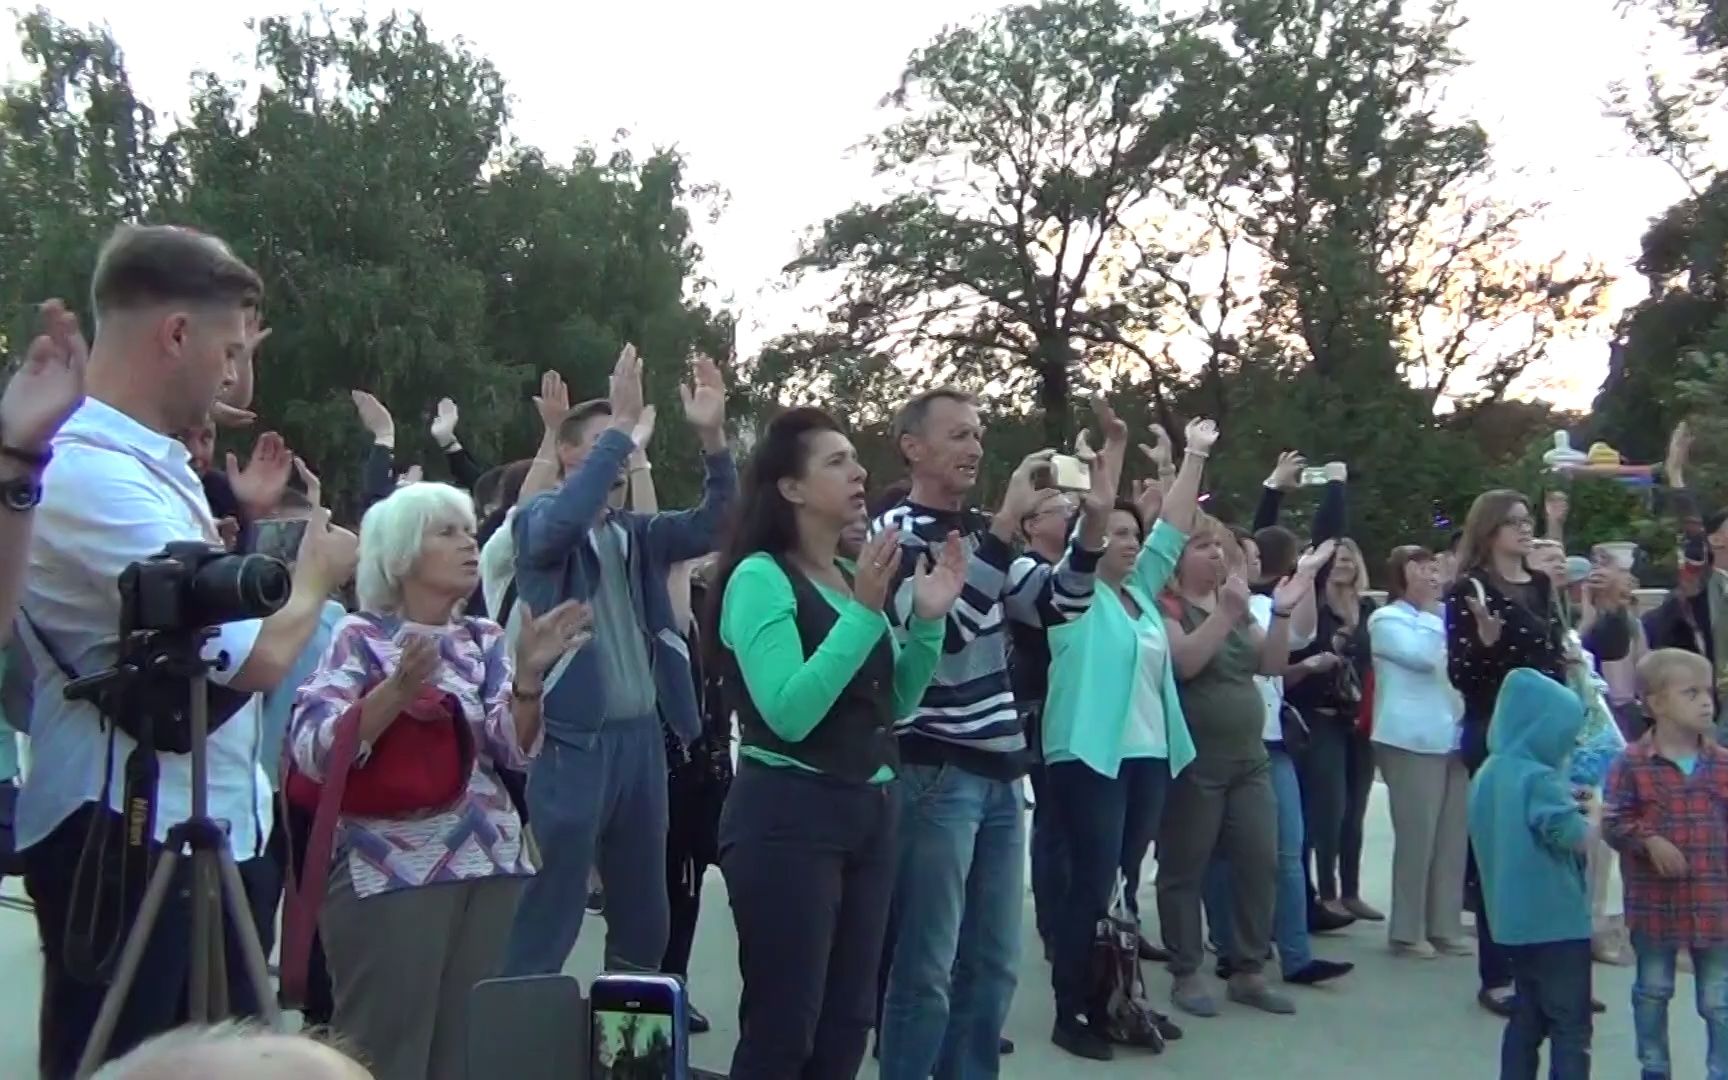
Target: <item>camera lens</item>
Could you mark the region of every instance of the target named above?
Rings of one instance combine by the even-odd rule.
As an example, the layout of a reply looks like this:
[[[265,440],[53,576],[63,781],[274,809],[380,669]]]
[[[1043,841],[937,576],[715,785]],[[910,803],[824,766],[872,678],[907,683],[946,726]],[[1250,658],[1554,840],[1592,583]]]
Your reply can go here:
[[[190,583],[189,607],[195,612],[194,625],[209,626],[270,616],[285,605],[291,592],[291,578],[285,563],[271,556],[255,555],[227,555],[212,559],[199,566]]]

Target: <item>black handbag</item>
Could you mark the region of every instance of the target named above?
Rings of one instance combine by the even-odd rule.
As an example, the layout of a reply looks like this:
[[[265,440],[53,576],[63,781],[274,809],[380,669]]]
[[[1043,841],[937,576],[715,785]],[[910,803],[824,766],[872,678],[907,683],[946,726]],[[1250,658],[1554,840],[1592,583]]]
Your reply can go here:
[[[1293,756],[1300,756],[1305,753],[1311,743],[1311,733],[1308,723],[1297,708],[1287,702],[1282,702],[1280,710],[1280,724],[1286,752]]]

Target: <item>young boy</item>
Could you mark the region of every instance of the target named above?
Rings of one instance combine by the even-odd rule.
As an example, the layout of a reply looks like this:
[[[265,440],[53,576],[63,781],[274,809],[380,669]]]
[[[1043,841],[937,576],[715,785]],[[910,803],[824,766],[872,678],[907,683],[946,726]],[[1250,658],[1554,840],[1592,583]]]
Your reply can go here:
[[[1632,997],[1638,1056],[1644,1080],[1670,1077],[1667,1012],[1674,989],[1678,951],[1689,950],[1696,975],[1698,1010],[1708,1029],[1707,1075],[1712,1080],[1728,1080],[1728,814],[1728,753],[1714,741],[1713,669],[1706,658],[1680,649],[1660,649],[1647,655],[1637,667],[1640,698],[1655,726],[1615,763],[1609,774],[1603,832],[1609,844],[1622,853],[1627,923],[1638,964]]]
[[[1503,682],[1488,733],[1488,758],[1473,781],[1469,803],[1469,829],[1479,868],[1483,901],[1497,941],[1508,948],[1514,974],[1515,1006],[1502,1040],[1500,1080],[1537,1080],[1542,1042],[1549,1039],[1552,1080],[1582,1080],[1590,1075],[1592,928],[1585,875],[1586,852],[1595,830],[1590,819],[1596,808],[1592,796],[1572,792],[1563,768],[1585,722],[1584,705],[1568,687],[1530,669],[1515,669]]]

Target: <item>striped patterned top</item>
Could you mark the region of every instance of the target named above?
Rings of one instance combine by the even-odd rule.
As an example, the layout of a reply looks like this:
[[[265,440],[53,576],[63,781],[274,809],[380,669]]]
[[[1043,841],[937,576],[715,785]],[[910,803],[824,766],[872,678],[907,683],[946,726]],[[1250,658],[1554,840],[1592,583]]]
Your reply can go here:
[[[894,525],[900,529],[902,562],[890,618],[902,634],[912,612],[911,573],[952,531],[960,534],[969,554],[966,585],[948,616],[941,661],[917,711],[900,724],[903,759],[915,763],[949,763],[993,778],[1008,779],[1022,774],[1028,762],[1027,739],[1008,673],[1008,620],[1028,626],[1048,626],[1078,618],[1090,608],[1099,553],[1073,545],[1055,566],[1029,559],[1017,561],[1013,549],[990,531],[988,519],[979,511],[941,511],[907,501],[890,509],[875,522],[875,532]]]
[[[443,662],[433,681],[461,702],[475,737],[476,759],[465,795],[451,808],[411,819],[341,818],[336,851],[346,855],[355,893],[362,898],[404,888],[502,875],[519,876],[534,873],[523,851],[521,822],[497,776],[496,767],[523,769],[539,751],[539,742],[527,749],[518,745],[511,704],[511,670],[503,631],[493,622],[475,619],[436,628],[373,615],[351,615],[338,624],[322,663],[297,694],[289,744],[297,766],[314,779],[321,779],[338,719],[396,666],[408,634],[438,637]]]

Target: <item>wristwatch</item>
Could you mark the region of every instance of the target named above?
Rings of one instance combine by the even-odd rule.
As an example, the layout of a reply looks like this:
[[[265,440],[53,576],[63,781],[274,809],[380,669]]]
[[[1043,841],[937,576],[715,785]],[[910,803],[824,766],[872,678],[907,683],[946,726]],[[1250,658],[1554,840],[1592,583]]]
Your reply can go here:
[[[8,511],[19,513],[29,512],[40,504],[44,492],[40,481],[33,476],[24,476],[12,479],[0,480],[0,507]]]

